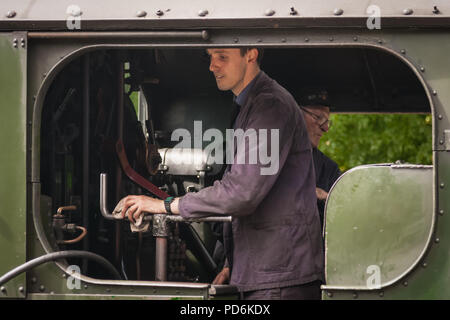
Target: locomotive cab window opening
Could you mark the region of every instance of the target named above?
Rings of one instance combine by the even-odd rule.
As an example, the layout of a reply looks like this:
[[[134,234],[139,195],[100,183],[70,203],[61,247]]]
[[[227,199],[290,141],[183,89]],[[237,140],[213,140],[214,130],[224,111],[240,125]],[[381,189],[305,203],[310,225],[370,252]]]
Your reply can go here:
[[[92,51],[69,62],[55,77],[45,97],[41,121],[40,172],[41,184],[41,214],[46,221],[46,235],[50,243],[61,250],[82,249],[96,253],[106,258],[118,269],[125,280],[155,280],[156,239],[151,230],[140,233],[131,232],[129,222],[104,219],[100,210],[100,173],[108,174],[106,207],[112,212],[119,200],[130,194],[152,194],[149,190],[129,178],[118,159],[125,156],[131,168],[139,175],[172,196],[181,196],[208,186],[221,177],[223,166],[219,164],[205,165],[203,153],[199,164],[176,164],[174,147],[180,142],[171,140],[172,132],[181,128],[190,132],[192,137],[200,124],[202,133],[209,129],[218,129],[225,135],[231,115],[232,93],[218,90],[213,76],[209,70],[209,58],[204,48],[155,48],[150,49],[104,50]],[[329,94],[332,125],[322,139],[318,148],[337,162],[342,172],[364,163],[397,161],[431,164],[431,119],[429,102],[421,83],[411,69],[396,57],[383,51],[366,48],[265,48],[261,69],[287,89],[298,99],[302,89],[308,87],[325,87]],[[190,226],[179,222],[168,224],[167,281],[211,282],[221,266],[221,261],[213,256],[218,236],[208,222],[195,223]],[[93,278],[110,279],[110,275],[94,263],[88,263],[82,272]],[[407,146],[420,144],[423,156],[414,158],[414,151]],[[78,240],[81,231],[73,226],[87,228],[87,236]],[[74,206],[69,209],[62,209],[63,222],[55,216],[59,208]],[[82,260],[73,258],[69,264],[82,265]],[[419,133],[423,133],[425,140],[417,141]],[[211,142],[202,140],[202,149]],[[124,147],[121,153],[118,142]]]

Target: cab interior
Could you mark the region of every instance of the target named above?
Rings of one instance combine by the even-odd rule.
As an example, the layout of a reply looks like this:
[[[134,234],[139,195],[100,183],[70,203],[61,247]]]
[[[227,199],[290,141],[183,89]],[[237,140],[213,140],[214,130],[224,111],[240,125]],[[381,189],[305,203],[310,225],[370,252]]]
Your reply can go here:
[[[181,196],[188,192],[195,192],[210,185],[223,174],[223,165],[207,169],[164,167],[165,163],[158,150],[174,148],[176,142],[171,140],[172,131],[183,127],[193,134],[194,121],[202,121],[203,131],[214,127],[224,132],[230,122],[232,93],[218,91],[214,78],[209,70],[209,58],[204,48],[129,48],[90,51],[69,60],[55,77],[45,97],[41,120],[40,170],[42,215],[46,222],[46,235],[55,250],[87,250],[103,256],[115,266],[124,280],[155,281],[156,240],[151,231],[143,233],[132,233],[128,222],[104,220],[99,206],[101,173],[107,173],[109,182],[107,186],[107,206],[111,212],[122,197],[131,194],[152,194],[147,190],[127,177],[118,160],[117,141],[122,140],[128,162],[135,172],[172,196]],[[332,113],[431,113],[430,105],[422,84],[411,68],[396,56],[378,49],[358,47],[296,48],[279,48],[267,47],[260,68],[292,93],[296,99],[302,87],[313,86],[326,87],[332,100]],[[211,282],[221,267],[220,260],[213,254],[218,239],[217,226],[207,222],[189,224],[178,222],[170,225],[167,260],[167,281],[196,282]],[[65,223],[85,226],[88,235],[74,243],[63,242],[78,237],[78,231],[59,230],[54,223],[54,216],[59,208],[72,205],[76,207],[64,214]],[[109,275],[97,264],[73,258],[69,264],[83,265],[82,273],[93,278],[108,279]]]

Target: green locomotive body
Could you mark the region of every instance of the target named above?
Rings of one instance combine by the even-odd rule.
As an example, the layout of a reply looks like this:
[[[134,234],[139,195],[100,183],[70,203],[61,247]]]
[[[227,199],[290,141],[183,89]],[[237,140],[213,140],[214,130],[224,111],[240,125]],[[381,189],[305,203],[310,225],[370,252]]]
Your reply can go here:
[[[191,156],[199,152],[200,162],[190,165],[177,164],[171,133],[178,128],[184,128],[195,136],[195,121],[201,121],[203,131],[214,127],[223,133],[228,126],[230,94],[218,91],[209,70],[205,49],[215,47],[263,47],[265,51],[262,68],[295,96],[301,87],[325,83],[333,97],[333,111],[344,113],[429,113],[432,117],[433,166],[391,164],[362,166],[348,171],[334,185],[327,200],[325,230],[326,283],[322,287],[324,299],[450,299],[449,239],[446,235],[450,229],[448,188],[450,184],[450,63],[447,53],[450,49],[450,5],[444,0],[437,0],[431,7],[428,1],[377,1],[372,5],[355,1],[328,1],[326,5],[312,1],[271,2],[198,1],[193,4],[176,1],[76,1],[7,1],[0,2],[0,204],[0,276],[37,258],[35,267],[27,267],[0,285],[0,299],[233,299],[239,296],[233,286],[216,286],[209,284],[220,267],[212,257],[216,239],[210,221],[151,222],[152,230],[142,234],[131,233],[125,221],[113,221],[109,212],[124,195],[149,193],[148,189],[130,178],[132,171],[174,196],[197,191],[220,179],[221,167],[209,164],[201,150],[208,141],[187,151]],[[50,255],[59,251],[70,252],[62,258]],[[128,172],[121,162],[125,158],[129,162]]]

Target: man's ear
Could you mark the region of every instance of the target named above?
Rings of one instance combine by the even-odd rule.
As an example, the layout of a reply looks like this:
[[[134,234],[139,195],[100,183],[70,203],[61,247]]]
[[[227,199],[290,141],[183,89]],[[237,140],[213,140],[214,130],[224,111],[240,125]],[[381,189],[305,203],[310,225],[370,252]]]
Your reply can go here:
[[[258,50],[256,48],[252,48],[247,51],[247,60],[249,63],[253,62],[257,62],[258,54]]]

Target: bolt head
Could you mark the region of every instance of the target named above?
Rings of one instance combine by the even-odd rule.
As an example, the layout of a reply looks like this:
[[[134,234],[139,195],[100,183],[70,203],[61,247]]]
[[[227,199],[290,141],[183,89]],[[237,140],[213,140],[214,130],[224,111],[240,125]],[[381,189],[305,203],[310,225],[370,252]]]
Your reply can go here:
[[[42,284],[39,288],[39,289],[42,293],[45,289],[45,286],[43,285]]]
[[[440,188],[444,188],[445,184],[444,186],[444,183],[441,183],[440,186]]]
[[[198,13],[199,16],[203,17],[207,15],[208,15],[209,11],[208,13],[208,10],[204,9],[202,11],[201,9]]]
[[[11,10],[7,12],[6,17],[9,18],[13,18],[15,17],[17,13],[13,10]]]
[[[276,12],[272,9],[268,9],[265,11],[265,15],[268,16],[273,16],[275,13]]]
[[[327,292],[327,296],[331,298],[332,296],[333,298],[333,293],[331,292]]]
[[[437,91],[435,90],[433,90],[432,93],[433,95],[437,95]]]
[[[6,289],[3,285],[1,288],[0,286],[0,290],[2,293],[6,293]]]
[[[403,11],[404,16],[405,15],[411,15],[413,12],[413,10],[409,8],[405,9]]]
[[[442,208],[439,212],[440,215],[444,215],[444,211]]]
[[[136,12],[136,16],[139,17],[145,17],[147,14],[147,12],[143,10],[140,10]]]
[[[344,10],[343,12],[343,9],[339,8],[335,8],[333,13],[335,16],[339,16],[343,14]]]
[[[24,287],[22,286],[21,285],[18,289],[19,292],[22,293],[24,292]]]
[[[443,118],[443,117],[440,113],[438,116],[439,121],[440,120],[444,119]]]
[[[439,243],[440,241],[439,237],[438,239],[437,237],[435,240],[435,243]]]

